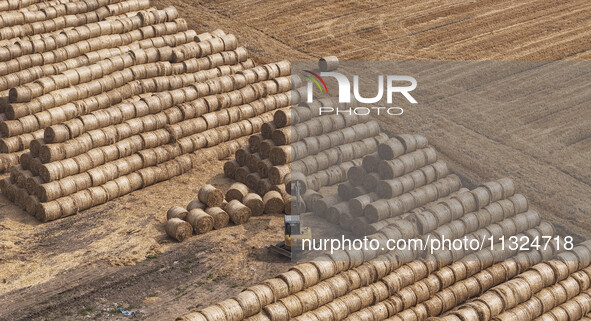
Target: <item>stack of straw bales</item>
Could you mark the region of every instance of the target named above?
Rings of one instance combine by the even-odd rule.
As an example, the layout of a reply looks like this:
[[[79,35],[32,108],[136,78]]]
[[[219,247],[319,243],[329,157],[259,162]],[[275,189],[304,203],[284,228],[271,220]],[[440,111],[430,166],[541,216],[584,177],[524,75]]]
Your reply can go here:
[[[149,2],[142,0],[115,1],[86,0],[63,4],[33,5],[24,9],[8,9],[1,14],[0,83],[2,87],[0,107],[0,156],[4,167],[20,163],[10,169],[10,177],[2,181],[2,190],[6,196],[43,222],[71,215],[133,191],[184,173],[208,157],[225,158],[245,144],[248,136],[260,132],[262,125],[272,120],[274,110],[288,107],[299,95],[291,92],[292,80],[290,63],[285,61],[255,67],[244,47],[239,47],[235,37],[220,30],[199,34],[191,30],[173,7],[160,10],[149,8]]]
[[[273,120],[263,125],[261,133],[250,137],[248,145],[236,151],[235,159],[227,162],[224,167],[225,175],[247,185],[261,195],[265,195],[270,190],[284,191],[292,195],[296,194],[291,189],[292,183],[299,179],[302,181],[300,193],[304,194],[309,191],[304,200],[323,187],[347,180],[347,170],[353,166],[360,165],[363,156],[376,152],[378,144],[387,140],[387,135],[381,132],[377,122],[367,117],[345,114],[328,114],[320,115],[320,108],[325,105],[334,105],[331,99],[320,99],[319,101],[276,111],[273,116]]]
[[[461,205],[459,200],[469,199],[466,189],[461,187],[460,179],[456,175],[450,174],[445,162],[437,159],[437,154],[434,148],[428,145],[427,139],[419,135],[404,134],[386,139],[379,144],[375,153],[365,155],[359,164],[349,167],[346,176],[349,180],[338,185],[338,194],[325,196],[317,194],[311,207],[315,213],[359,236],[371,234],[412,214],[430,208],[443,201],[454,203],[449,207],[455,210]],[[514,187],[509,180],[501,180],[494,187],[501,189],[505,186],[507,197],[513,192]],[[454,212],[454,217],[464,214],[464,210]],[[504,194],[498,195],[494,196],[503,198]],[[472,210],[471,206],[466,209]]]
[[[518,320],[522,321],[537,320],[553,320],[557,321],[580,320],[591,313],[591,267],[589,263],[590,258],[588,248],[579,246],[570,251],[558,254],[555,260],[539,263],[509,281],[494,287],[487,291],[480,291],[481,295],[468,303],[458,306],[443,316],[432,320]],[[394,320],[403,320],[403,318],[391,319]]]
[[[443,235],[451,239],[485,240],[481,249],[439,250],[428,248],[386,250],[387,248],[338,251],[295,266],[288,271],[259,284],[248,287],[234,297],[181,316],[177,320],[211,321],[218,320],[421,320],[441,316],[446,320],[489,320],[495,317],[505,320],[530,320],[550,313],[559,320],[573,320],[588,313],[590,273],[591,242],[585,242],[557,255],[557,249],[564,250],[552,226],[542,220],[539,214],[529,208],[526,199],[508,189],[514,185],[509,179],[501,179],[441,201],[437,204],[407,216],[369,236],[368,240],[376,240],[383,245],[388,239],[431,238]],[[498,239],[502,237],[551,237],[547,246],[522,250],[511,248],[501,249]],[[507,189],[500,188],[502,182]]]

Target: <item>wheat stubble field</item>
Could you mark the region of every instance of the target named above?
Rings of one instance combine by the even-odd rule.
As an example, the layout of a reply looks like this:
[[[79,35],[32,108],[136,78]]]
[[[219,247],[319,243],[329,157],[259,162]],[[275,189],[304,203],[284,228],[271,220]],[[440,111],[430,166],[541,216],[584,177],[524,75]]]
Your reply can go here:
[[[142,311],[141,319],[169,320],[198,304],[207,305],[233,295],[245,286],[257,283],[287,269],[292,264],[267,253],[265,246],[282,238],[282,217],[258,217],[244,226],[236,226],[212,235],[195,236],[188,242],[178,244],[167,238],[163,230],[166,208],[193,199],[198,187],[207,182],[222,185],[230,182],[221,176],[223,162],[211,161],[189,173],[141,190],[68,218],[41,224],[1,197],[0,290],[0,320],[39,320],[95,318],[101,320],[125,318],[111,310],[121,307]],[[204,32],[220,28],[235,35],[258,64],[283,60],[305,60],[333,54],[344,60],[587,60],[591,54],[590,36],[591,10],[586,1],[425,1],[418,3],[399,1],[317,1],[292,1],[288,3],[266,1],[153,1],[158,8],[174,5],[193,30]],[[590,237],[591,189],[591,117],[589,113],[589,94],[583,89],[570,92],[572,103],[539,110],[534,104],[513,110],[501,110],[477,101],[471,109],[434,110],[420,104],[395,121],[378,120],[383,129],[395,133],[417,133],[425,136],[469,189],[478,183],[506,176],[514,178],[520,192],[528,197],[534,207],[562,233],[576,236],[579,240]],[[540,63],[540,68],[528,71],[531,77],[553,74]],[[521,76],[508,71],[502,81],[518,81]]]

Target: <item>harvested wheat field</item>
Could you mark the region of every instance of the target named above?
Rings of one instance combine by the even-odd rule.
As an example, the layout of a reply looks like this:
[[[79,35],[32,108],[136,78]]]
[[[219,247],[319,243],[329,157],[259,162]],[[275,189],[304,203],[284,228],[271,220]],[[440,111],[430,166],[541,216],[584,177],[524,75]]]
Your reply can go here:
[[[591,123],[586,62],[591,56],[591,9],[586,1],[425,1],[418,3],[383,1],[293,1],[286,3],[267,1],[106,0],[4,1],[0,1],[0,164],[3,173],[0,218],[0,320],[343,320],[541,320],[580,320],[591,318],[590,266],[591,185]],[[439,87],[399,117],[323,117],[333,125],[320,127],[302,115],[290,122],[278,116],[299,103],[301,79],[290,76],[289,61],[315,60],[334,54],[341,60],[422,61],[530,61],[526,64],[503,65],[493,74],[481,74],[470,65],[418,65],[413,69],[422,85],[461,75],[468,77],[462,88]],[[343,252],[306,263],[293,262],[269,252],[266,246],[284,240],[283,213],[294,209],[289,189],[296,180],[306,187],[303,221],[317,235],[367,236],[375,240],[443,235],[456,237],[561,235],[573,237],[574,248],[564,251],[555,241],[545,250],[495,251],[490,244],[477,251],[457,253]],[[550,93],[546,95],[501,94],[519,86],[534,86],[530,80]],[[208,184],[224,192],[221,196],[200,189]],[[470,93],[470,104],[457,102],[463,91]],[[446,99],[437,100],[438,89],[452,90]],[[177,213],[166,214],[172,206],[181,206]],[[172,214],[177,225],[166,226]],[[213,221],[222,211],[229,216]],[[247,189],[232,184],[243,182]]]

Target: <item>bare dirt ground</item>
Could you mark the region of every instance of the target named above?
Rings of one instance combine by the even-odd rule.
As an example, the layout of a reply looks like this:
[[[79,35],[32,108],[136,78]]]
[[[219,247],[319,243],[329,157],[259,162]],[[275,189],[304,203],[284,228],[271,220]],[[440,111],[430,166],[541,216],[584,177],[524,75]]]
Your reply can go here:
[[[222,162],[211,161],[187,174],[131,194],[109,203],[58,221],[41,224],[0,197],[0,320],[106,320],[127,319],[117,309],[142,310],[136,319],[171,320],[191,308],[212,303],[232,295],[244,288],[285,270],[292,264],[268,253],[265,246],[282,239],[282,216],[253,218],[248,224],[194,237],[181,244],[166,237],[163,227],[166,209],[173,205],[184,205],[194,198],[199,187],[207,182],[223,187],[230,182],[221,176]],[[308,59],[334,54],[345,60],[583,60],[591,58],[591,8],[586,1],[393,1],[218,1],[156,0],[156,7],[175,5],[192,28],[202,32],[220,28],[234,34],[259,62]],[[420,105],[394,122],[380,121],[383,128],[391,132],[410,132],[425,135],[469,188],[480,182],[505,176],[512,177],[535,207],[563,233],[583,238],[591,236],[591,205],[588,200],[591,193],[591,117],[584,91],[580,90],[578,104],[543,110],[528,108],[495,112],[494,107],[478,103],[471,109],[438,111]]]

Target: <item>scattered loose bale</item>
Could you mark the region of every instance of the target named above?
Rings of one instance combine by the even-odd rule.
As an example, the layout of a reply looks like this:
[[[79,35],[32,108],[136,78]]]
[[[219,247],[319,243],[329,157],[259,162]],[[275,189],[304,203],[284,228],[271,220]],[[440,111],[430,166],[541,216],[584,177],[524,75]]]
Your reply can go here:
[[[177,217],[173,217],[166,222],[165,229],[169,236],[179,241],[183,241],[184,240],[192,235],[193,228],[192,228],[191,224]]]
[[[187,211],[198,208],[203,210],[208,206],[200,201],[201,200],[195,199],[197,200],[193,200],[186,206]]]
[[[221,206],[224,200],[224,195],[221,190],[216,188],[212,185],[207,185],[203,186],[198,193],[198,198],[201,202],[206,204],[211,207],[217,207]]]
[[[167,220],[169,220],[173,218],[180,218],[178,219],[184,220],[186,217],[188,213],[188,211],[183,208],[179,206],[172,206],[167,212]]]
[[[228,201],[237,200],[242,202],[245,195],[249,194],[249,190],[248,188],[245,184],[238,182],[232,184],[226,193],[226,201]]]
[[[230,219],[234,224],[238,225],[246,223],[250,219],[251,215],[251,209],[239,201],[237,200],[232,200],[224,206],[224,210],[227,212],[230,217]]]
[[[213,228],[217,230],[221,229],[227,226],[229,221],[229,216],[227,212],[225,211],[220,207],[210,207],[206,209],[205,208],[205,212],[211,216],[214,219]]]
[[[189,211],[186,217],[187,222],[189,222],[193,228],[193,231],[197,234],[203,234],[208,232],[212,230],[214,225],[214,218],[201,209],[197,208],[198,209],[193,209]]]

